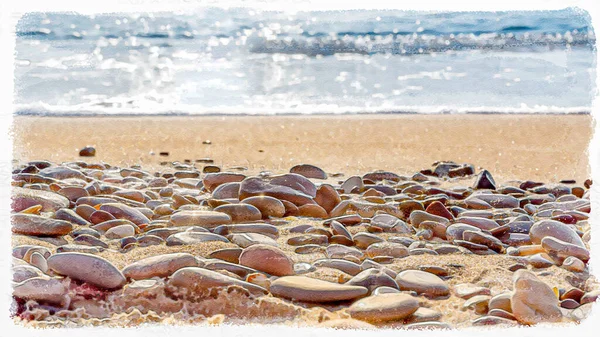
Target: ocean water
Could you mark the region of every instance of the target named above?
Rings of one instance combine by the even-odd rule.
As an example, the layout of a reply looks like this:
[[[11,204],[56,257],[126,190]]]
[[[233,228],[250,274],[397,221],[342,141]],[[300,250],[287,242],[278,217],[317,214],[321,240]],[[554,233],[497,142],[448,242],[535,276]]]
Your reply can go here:
[[[249,9],[220,9],[212,8],[191,13],[107,14],[88,16],[65,13],[30,13],[21,18],[16,28],[15,99],[16,114],[278,114],[403,112],[408,113],[589,113],[596,90],[596,42],[589,15],[578,10],[511,12],[445,12],[373,11],[268,12]]]

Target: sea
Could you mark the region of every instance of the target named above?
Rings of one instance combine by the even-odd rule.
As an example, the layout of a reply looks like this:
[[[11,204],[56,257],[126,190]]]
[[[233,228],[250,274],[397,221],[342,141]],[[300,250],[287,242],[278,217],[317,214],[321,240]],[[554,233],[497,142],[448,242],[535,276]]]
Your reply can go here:
[[[149,114],[176,115],[240,114],[245,115],[394,113],[549,113],[555,114],[589,113],[596,93],[596,41],[589,13],[575,8],[552,11],[464,12],[434,12],[387,10],[310,11],[301,12],[269,11],[245,8],[205,8],[189,12],[139,13],[112,13],[93,15],[70,13],[27,13],[19,21],[16,30],[14,113],[18,115],[145,115]]]

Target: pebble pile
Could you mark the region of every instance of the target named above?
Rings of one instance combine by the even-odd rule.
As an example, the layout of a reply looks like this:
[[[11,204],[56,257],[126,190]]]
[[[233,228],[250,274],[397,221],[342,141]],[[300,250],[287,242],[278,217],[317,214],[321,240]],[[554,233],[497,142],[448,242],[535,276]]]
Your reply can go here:
[[[13,288],[13,317],[25,324],[41,321],[53,326],[86,319],[101,325],[102,320],[120,319],[123,312],[136,317],[131,323],[195,317],[196,321],[281,323],[302,321],[320,327],[359,329],[394,326],[410,329],[442,329],[487,325],[532,325],[544,322],[579,322],[587,316],[600,288],[588,271],[590,232],[590,180],[581,186],[570,180],[552,184],[530,181],[510,181],[499,185],[487,169],[476,173],[473,165],[440,162],[409,177],[381,170],[347,178],[312,165],[296,165],[286,174],[244,174],[243,168],[223,172],[217,165],[202,169],[190,163],[173,162],[162,172],[150,173],[137,166],[121,168],[102,163],[34,161],[15,169],[12,176]],[[480,275],[470,275],[464,261],[475,261],[484,268]],[[496,274],[511,281],[505,284],[493,283]]]

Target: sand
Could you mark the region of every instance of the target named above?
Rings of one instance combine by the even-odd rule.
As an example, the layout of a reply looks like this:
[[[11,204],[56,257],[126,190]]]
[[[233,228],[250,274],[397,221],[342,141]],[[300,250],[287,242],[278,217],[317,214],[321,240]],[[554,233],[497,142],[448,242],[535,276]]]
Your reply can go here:
[[[592,117],[588,115],[352,115],[348,116],[216,117],[15,117],[13,125],[14,159],[20,162],[32,160],[46,159],[56,162],[79,160],[78,150],[87,145],[96,146],[97,156],[92,159],[122,166],[139,164],[148,169],[161,170],[160,162],[192,160],[208,157],[213,159],[216,164],[224,167],[245,166],[252,172],[267,170],[274,172],[287,172],[294,164],[307,163],[317,165],[329,173],[342,172],[346,175],[361,174],[377,169],[389,170],[401,174],[408,174],[428,167],[436,161],[451,160],[460,163],[468,163],[491,170],[497,180],[527,179],[548,182],[556,182],[562,179],[575,179],[580,183],[589,177],[587,148],[593,133]],[[158,156],[163,151],[170,152],[168,157]],[[211,145],[201,144],[210,139]]]

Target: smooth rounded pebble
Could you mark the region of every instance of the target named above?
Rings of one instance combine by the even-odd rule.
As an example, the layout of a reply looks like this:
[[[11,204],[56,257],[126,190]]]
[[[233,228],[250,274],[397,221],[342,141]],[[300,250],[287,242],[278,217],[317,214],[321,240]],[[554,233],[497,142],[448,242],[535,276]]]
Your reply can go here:
[[[171,215],[169,221],[170,225],[174,227],[194,226],[198,226],[210,229],[214,228],[220,225],[231,223],[231,217],[225,213],[210,211],[188,210],[186,211],[180,211]]]
[[[189,253],[173,253],[149,257],[135,262],[125,267],[122,271],[125,277],[136,280],[149,279],[153,277],[165,277],[169,276],[179,269],[186,267],[196,267],[200,265],[198,259]]]
[[[69,222],[63,220],[48,218],[31,214],[11,214],[12,232],[16,234],[39,236],[62,236],[70,233],[74,226]]]
[[[58,274],[66,276],[103,288],[110,289],[121,288],[126,282],[124,275],[109,261],[101,257],[84,253],[69,252],[54,254],[47,259],[48,267]]]
[[[301,301],[318,303],[339,301],[355,299],[364,295],[368,292],[367,288],[359,286],[352,286],[334,283],[302,276],[285,276],[277,279],[271,283],[270,291],[274,296]]]
[[[275,198],[268,196],[253,196],[255,197],[250,197],[243,200],[243,203],[251,205],[257,208],[261,213],[263,218],[267,218],[272,217],[280,218],[284,216],[285,212],[285,207],[281,201]]]
[[[294,274],[293,262],[283,251],[278,248],[262,244],[256,244],[244,249],[239,257],[239,264],[258,270],[262,271],[275,276],[286,276]]]
[[[396,276],[396,281],[401,290],[409,290],[432,297],[446,296],[449,295],[449,287],[442,279],[435,275],[430,273],[418,270],[407,270],[400,273]]]
[[[183,288],[194,293],[203,292],[212,288],[218,287],[239,286],[246,289],[252,293],[259,295],[266,294],[267,290],[257,285],[237,279],[233,277],[225,275],[215,271],[197,267],[185,267],[175,272],[170,278],[167,285]]]
[[[348,308],[348,312],[352,318],[375,323],[402,320],[415,312],[419,307],[419,303],[415,297],[401,293],[390,293],[374,296],[370,296],[359,300],[355,302]]]

